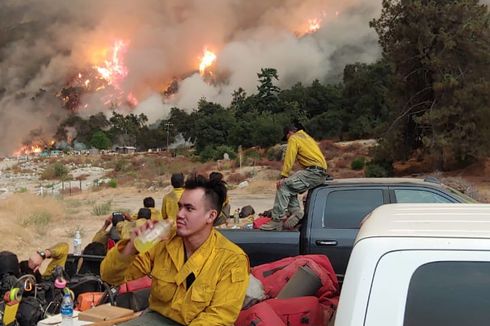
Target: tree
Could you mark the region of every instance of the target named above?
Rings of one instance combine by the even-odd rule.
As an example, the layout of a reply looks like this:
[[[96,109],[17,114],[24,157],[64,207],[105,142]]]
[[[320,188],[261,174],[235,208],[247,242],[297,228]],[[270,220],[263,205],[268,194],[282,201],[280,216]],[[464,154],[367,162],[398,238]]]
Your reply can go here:
[[[218,104],[206,101],[205,99],[201,99],[199,102],[197,111],[191,114],[194,120],[194,127],[192,131],[192,138],[195,139],[196,149],[199,152],[203,150],[206,146],[210,146],[228,144],[230,129],[232,129],[235,124],[235,119],[231,111]]]
[[[273,68],[262,68],[260,73],[257,74],[259,81],[259,85],[257,86],[258,92],[258,108],[260,112],[266,111],[273,112],[278,112],[279,108],[277,95],[281,89],[278,86],[274,85],[273,80],[279,80],[277,70]]]
[[[384,56],[393,69],[393,81],[390,85],[388,100],[393,109],[393,120],[385,138],[388,146],[396,150],[391,154],[394,159],[406,158],[418,148],[431,153],[439,158],[436,168],[445,168],[454,158],[460,161],[465,161],[489,154],[490,144],[487,140],[489,135],[490,51],[489,15],[487,6],[479,4],[477,0],[415,0],[407,1],[384,0],[381,17],[372,21],[371,25],[377,31]]]
[[[136,145],[136,139],[141,129],[145,126],[148,119],[143,113],[139,115],[130,114],[125,116],[117,112],[113,111],[113,115],[109,120],[111,124],[110,134],[112,135],[113,142],[117,141],[125,145]]]
[[[348,134],[349,138],[356,139],[366,137],[375,137],[382,130],[386,127],[390,112],[389,108],[385,100],[386,94],[391,78],[391,72],[390,67],[383,59],[373,64],[358,63],[345,66],[343,80],[344,84],[343,93],[343,102],[345,119],[344,132]]]
[[[177,131],[177,134],[181,133],[185,139],[191,139],[195,142],[195,139],[192,139],[193,135],[192,130],[194,130],[194,121],[188,113],[183,110],[176,107],[172,107],[170,111],[168,119],[161,122],[159,128],[164,132],[165,136],[165,140],[166,142],[167,123],[170,123],[173,129]],[[172,142],[175,140],[172,138],[168,141]]]
[[[111,146],[111,142],[109,138],[103,131],[99,130],[94,133],[90,141],[91,146],[92,146],[98,149],[109,149]]]

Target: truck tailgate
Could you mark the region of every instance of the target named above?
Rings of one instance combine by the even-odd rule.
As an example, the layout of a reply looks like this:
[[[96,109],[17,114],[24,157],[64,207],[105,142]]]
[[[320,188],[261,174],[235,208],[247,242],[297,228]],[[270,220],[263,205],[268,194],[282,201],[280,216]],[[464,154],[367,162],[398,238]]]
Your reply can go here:
[[[270,262],[287,257],[299,255],[299,243],[300,233],[297,231],[271,231],[249,230],[219,230],[223,235],[243,249],[249,257],[251,266],[254,266]]]

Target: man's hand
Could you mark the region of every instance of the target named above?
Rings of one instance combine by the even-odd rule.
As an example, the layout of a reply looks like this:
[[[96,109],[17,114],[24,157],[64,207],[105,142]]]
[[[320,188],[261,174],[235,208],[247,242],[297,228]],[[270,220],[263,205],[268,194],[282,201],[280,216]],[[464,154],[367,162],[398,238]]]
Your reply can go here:
[[[108,226],[112,224],[112,215],[108,216],[104,221],[104,225],[103,228],[104,230],[107,229]]]
[[[125,220],[130,221],[131,221],[131,217],[129,213],[127,212],[123,212],[122,215],[124,216]]]
[[[29,257],[28,264],[29,268],[35,272],[38,270],[43,261],[43,259],[40,254],[36,252],[37,253],[35,253]]]
[[[276,182],[276,189],[279,189],[284,183],[286,181],[286,177],[282,176],[281,175],[281,179]]]
[[[139,227],[132,230],[130,240],[127,244],[125,248],[123,249],[122,254],[130,256],[130,255],[134,255],[138,254],[138,252],[134,245],[134,240],[140,235],[148,229],[152,229],[154,225],[156,222],[152,220],[147,220],[144,224]]]

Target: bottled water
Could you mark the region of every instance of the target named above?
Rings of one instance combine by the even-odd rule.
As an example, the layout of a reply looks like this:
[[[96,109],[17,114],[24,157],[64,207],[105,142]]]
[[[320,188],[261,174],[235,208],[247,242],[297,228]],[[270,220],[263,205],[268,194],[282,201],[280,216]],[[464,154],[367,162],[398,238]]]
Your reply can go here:
[[[73,242],[74,254],[77,255],[81,255],[81,250],[82,242],[80,232],[79,230],[76,230],[74,240],[73,238]]]
[[[233,217],[234,223],[235,225],[239,225],[240,223],[240,218],[239,216],[240,210],[241,209],[237,208],[234,213]]]
[[[134,241],[134,245],[139,253],[143,253],[149,250],[159,242],[167,238],[171,232],[173,224],[167,220],[161,220],[153,225],[153,228],[149,228],[139,235]]]
[[[62,322],[61,325],[64,326],[69,326],[73,324],[72,322],[73,314],[73,301],[71,296],[70,293],[65,293],[63,297],[63,298],[60,309],[60,313],[62,318]]]

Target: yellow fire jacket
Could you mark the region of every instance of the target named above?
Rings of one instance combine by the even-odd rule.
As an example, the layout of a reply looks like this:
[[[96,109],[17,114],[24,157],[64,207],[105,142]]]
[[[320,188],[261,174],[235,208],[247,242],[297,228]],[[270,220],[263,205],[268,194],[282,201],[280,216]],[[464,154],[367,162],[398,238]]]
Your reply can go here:
[[[303,130],[299,130],[289,137],[288,141],[287,148],[281,173],[281,176],[288,177],[290,172],[293,167],[295,161],[298,160],[298,163],[304,168],[311,166],[315,166],[327,169],[327,164],[325,158],[320,149],[316,141]]]
[[[157,221],[162,220],[162,216],[160,211],[153,207],[152,207],[150,208],[149,208],[151,212],[151,220]],[[133,213],[131,216],[131,220],[134,221],[138,219],[138,215],[137,213]]]
[[[65,242],[61,242],[48,249],[49,250],[51,255],[50,258],[51,260],[45,270],[42,274],[43,277],[49,277],[57,266],[61,266],[64,268],[67,258],[69,249],[69,245]]]
[[[147,220],[143,218],[142,218],[132,221],[123,221],[118,223],[117,225],[117,229],[121,237],[121,239],[130,239],[131,237],[131,233],[133,229],[138,228],[144,224],[145,224]]]
[[[161,215],[163,219],[165,219],[169,218],[175,221],[176,220],[176,216],[178,212],[178,202],[180,199],[184,190],[184,188],[174,188],[171,192],[164,196],[162,202],[162,206]]]
[[[101,276],[104,281],[115,285],[147,275],[152,277],[152,286],[149,301],[149,308],[181,324],[196,326],[221,325],[233,325],[242,307],[249,279],[249,265],[248,258],[242,250],[223,236],[217,230],[212,229],[210,236],[186,262],[182,238],[175,236],[168,242],[162,242],[158,244],[145,254],[137,255],[131,257],[123,256],[120,252],[128,242],[123,240],[119,242],[117,246],[111,249],[101,265]],[[188,289],[186,285],[186,279],[192,272],[196,278]]]

